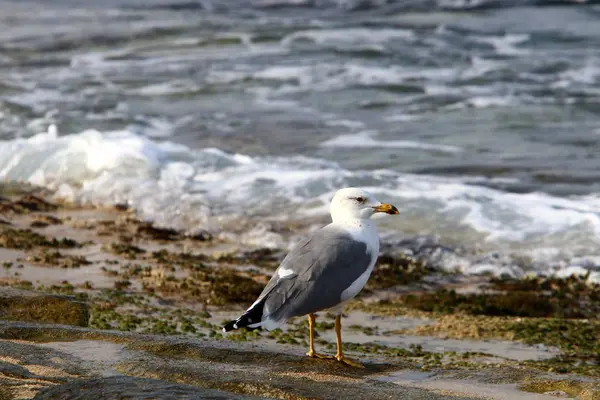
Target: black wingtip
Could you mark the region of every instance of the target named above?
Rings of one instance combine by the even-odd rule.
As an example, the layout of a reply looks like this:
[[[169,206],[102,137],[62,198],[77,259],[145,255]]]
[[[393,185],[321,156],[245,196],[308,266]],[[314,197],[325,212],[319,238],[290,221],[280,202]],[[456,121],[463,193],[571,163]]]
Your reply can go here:
[[[223,332],[229,332],[229,331],[237,329],[237,328],[235,325],[237,321],[238,320],[232,320],[223,326]]]
[[[260,323],[262,316],[264,304],[264,299],[256,303],[236,320],[233,320],[227,323],[223,327],[223,332],[226,332],[242,328],[246,328],[248,330],[253,330],[258,328],[258,326],[250,327],[248,325],[256,325]]]

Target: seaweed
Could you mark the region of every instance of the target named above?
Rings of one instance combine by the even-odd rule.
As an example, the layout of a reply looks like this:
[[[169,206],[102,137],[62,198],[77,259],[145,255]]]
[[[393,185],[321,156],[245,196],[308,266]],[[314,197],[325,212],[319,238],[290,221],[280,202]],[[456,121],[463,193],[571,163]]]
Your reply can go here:
[[[16,229],[8,227],[2,227],[0,231],[0,247],[29,250],[35,247],[71,248],[81,247],[82,244],[73,239],[67,238],[63,238],[59,239],[55,238],[50,239],[29,229]]]

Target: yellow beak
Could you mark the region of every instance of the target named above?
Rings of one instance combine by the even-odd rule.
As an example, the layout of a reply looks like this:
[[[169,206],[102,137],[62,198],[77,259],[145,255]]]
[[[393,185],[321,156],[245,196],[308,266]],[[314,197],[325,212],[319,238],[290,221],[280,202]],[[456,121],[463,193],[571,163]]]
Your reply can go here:
[[[383,212],[389,214],[399,214],[398,210],[394,205],[384,203],[380,205],[372,208],[377,212]]]

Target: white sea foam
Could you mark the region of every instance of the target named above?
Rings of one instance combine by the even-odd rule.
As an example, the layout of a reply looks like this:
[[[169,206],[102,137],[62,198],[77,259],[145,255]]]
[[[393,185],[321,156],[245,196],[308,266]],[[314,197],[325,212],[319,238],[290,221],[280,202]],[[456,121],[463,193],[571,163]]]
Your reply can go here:
[[[453,9],[460,9],[458,10],[473,8],[477,7],[486,3],[486,0],[438,0],[437,3],[438,7],[442,8]]]
[[[460,72],[460,78],[465,79],[470,79],[483,76],[488,73],[499,69],[507,67],[507,61],[491,60],[476,56],[471,56],[471,66],[468,68]]]
[[[395,115],[388,116],[384,118],[385,121],[392,122],[400,122],[415,121],[423,119],[423,116],[411,114],[393,114]]]
[[[461,180],[430,177],[424,180],[420,176],[400,175],[396,180],[398,187],[394,190],[400,193],[402,198],[420,201],[427,199],[439,204],[438,211],[456,219],[480,232],[485,232],[487,240],[493,241],[497,239],[517,242],[559,233],[575,228],[574,234],[588,232],[600,238],[600,208],[598,204],[586,202],[584,198],[561,198],[542,193],[519,194],[502,192],[486,187],[464,184]]]
[[[341,135],[326,141],[320,145],[324,147],[351,147],[355,148],[368,147],[417,149],[429,151],[433,151],[453,153],[462,152],[461,148],[455,146],[434,144],[404,140],[385,140],[387,141],[373,139],[375,132],[369,131],[363,131],[358,133]]]
[[[334,115],[331,120],[326,121],[326,125],[329,126],[336,126],[353,129],[358,128],[364,128],[365,124],[363,122],[351,120],[335,118],[337,117]],[[600,134],[600,129],[599,132]]]
[[[264,87],[254,88],[253,91],[274,96],[300,92],[322,92],[354,86],[366,86],[395,85],[417,81],[425,79],[442,82],[449,82],[456,78],[459,70],[448,68],[432,68],[428,69],[406,68],[391,66],[382,67],[348,62],[350,63],[321,63],[313,65],[272,66],[256,71],[244,67],[234,70],[211,70],[207,78],[207,82],[215,84],[230,84],[251,81],[267,81],[276,87]]]
[[[529,258],[532,265],[547,273],[553,273],[549,266],[561,266],[555,273],[576,266],[596,273],[600,262],[600,202],[597,196],[561,198],[542,193],[515,194],[467,183],[463,179],[405,174],[387,170],[365,171],[349,171],[334,163],[307,157],[252,157],[240,154],[230,154],[214,148],[195,150],[167,141],[157,142],[126,130],[103,133],[93,130],[60,137],[53,126],[48,131],[29,138],[0,142],[0,178],[24,181],[56,189],[57,195],[84,203],[103,204],[125,203],[135,208],[141,217],[152,220],[159,224],[192,231],[199,229],[220,230],[229,223],[240,227],[242,219],[250,222],[239,239],[249,243],[281,246],[280,238],[268,231],[268,225],[258,227],[255,220],[260,216],[268,219],[304,219],[307,215],[326,216],[328,200],[339,187],[359,185],[398,206],[404,218],[382,218],[381,225],[395,237],[417,233],[436,234],[455,240],[464,239],[465,245],[505,249],[506,253]],[[476,258],[465,259],[455,255],[440,263],[447,269],[459,269],[467,273],[495,272],[516,275],[526,273],[513,258],[500,262],[496,259]],[[378,144],[371,136],[362,136],[360,140]]]
[[[586,60],[585,64],[580,68],[567,70],[559,74],[560,80],[553,85],[556,87],[566,87],[573,82],[588,85],[592,85],[597,84],[600,79],[600,73],[599,60],[595,59]]]
[[[496,54],[502,55],[515,56],[530,54],[530,50],[518,47],[516,46],[526,42],[530,39],[530,35],[526,34],[506,34],[502,36],[480,36],[472,37],[475,41],[492,45],[494,47]]]
[[[128,90],[129,93],[152,97],[156,96],[160,96],[181,94],[185,94],[199,90],[200,86],[193,80],[185,80],[181,79],[168,82],[164,82],[152,84],[134,89]]]
[[[519,99],[513,96],[476,96],[472,97],[467,100],[467,104],[475,108],[501,107],[513,105],[518,103]]]
[[[378,29],[356,28],[343,28],[341,29],[313,30],[308,30],[295,32],[286,36],[281,40],[282,44],[288,46],[293,44],[298,41],[304,41],[309,40],[319,44],[346,44],[350,43],[371,44],[383,43],[392,40],[411,40],[416,36],[412,30],[404,29]]]

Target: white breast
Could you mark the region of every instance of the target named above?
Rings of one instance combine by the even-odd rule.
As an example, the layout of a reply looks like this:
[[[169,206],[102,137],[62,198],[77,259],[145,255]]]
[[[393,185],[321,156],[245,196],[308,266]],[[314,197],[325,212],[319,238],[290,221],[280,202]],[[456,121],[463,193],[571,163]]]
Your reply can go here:
[[[367,245],[367,250],[371,255],[371,261],[366,271],[360,275],[358,279],[352,283],[350,287],[343,291],[341,296],[342,304],[341,304],[333,309],[341,311],[345,303],[355,297],[363,288],[366,284],[374,268],[379,252],[379,240],[374,222],[369,220],[360,220],[346,223],[345,222],[341,228],[351,235],[354,240],[365,242]]]

